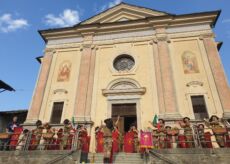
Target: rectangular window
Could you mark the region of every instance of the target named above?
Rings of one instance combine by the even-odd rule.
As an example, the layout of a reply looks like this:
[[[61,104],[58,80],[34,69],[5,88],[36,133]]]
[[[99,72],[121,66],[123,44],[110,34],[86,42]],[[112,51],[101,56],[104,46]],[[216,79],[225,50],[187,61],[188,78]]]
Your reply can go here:
[[[203,95],[198,95],[200,96],[191,96],[192,104],[195,117],[196,120],[203,120],[204,118],[208,118],[208,115],[206,105],[205,100]]]
[[[52,113],[50,121],[51,124],[60,124],[61,120],[62,114],[64,103],[65,102],[54,102],[53,106]]]

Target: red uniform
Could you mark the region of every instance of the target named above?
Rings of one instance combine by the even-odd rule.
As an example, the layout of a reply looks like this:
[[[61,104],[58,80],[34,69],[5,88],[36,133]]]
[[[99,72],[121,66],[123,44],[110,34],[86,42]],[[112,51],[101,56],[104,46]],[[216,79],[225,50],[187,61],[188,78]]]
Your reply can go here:
[[[179,135],[178,137],[179,143],[179,147],[182,148],[186,148],[186,144],[185,140],[186,142],[186,137],[183,135]]]
[[[204,134],[205,140],[205,144],[207,148],[213,148],[211,138],[211,133],[209,132],[205,132]]]
[[[116,128],[112,133],[113,144],[112,147],[113,150],[111,151],[115,152],[119,152],[119,132]]]
[[[87,131],[82,131],[80,137],[82,139],[80,139],[82,146],[81,144],[81,148],[82,152],[84,152],[88,153],[89,151],[89,143],[90,137],[88,135]]]
[[[124,152],[129,153],[133,153],[134,151],[134,133],[132,132],[127,132],[124,137]]]
[[[15,127],[14,130],[14,134],[12,134],[10,144],[10,148],[14,150],[16,148],[18,141],[20,135],[23,130],[23,128],[21,127]]]
[[[99,131],[98,131],[96,135],[97,145],[96,152],[99,153],[103,153],[104,151],[104,142],[103,138],[104,136],[103,132]]]

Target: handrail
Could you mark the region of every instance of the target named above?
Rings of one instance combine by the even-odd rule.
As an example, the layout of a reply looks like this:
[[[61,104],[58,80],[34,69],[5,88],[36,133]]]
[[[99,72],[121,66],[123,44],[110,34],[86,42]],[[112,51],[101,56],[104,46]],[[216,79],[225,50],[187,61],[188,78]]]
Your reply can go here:
[[[72,140],[72,150],[69,152],[60,156],[59,156],[56,158],[46,163],[47,164],[53,164],[63,159],[72,154],[78,150],[78,144],[77,140],[78,142],[79,132],[76,132],[74,136],[75,136],[74,139],[76,136],[76,140]],[[76,142],[73,142],[74,141]]]
[[[167,158],[160,154],[155,151],[153,150],[155,149],[153,149],[149,151],[151,155],[152,155],[160,159],[161,160],[162,160],[167,163],[170,164],[177,164],[177,162],[175,162]]]

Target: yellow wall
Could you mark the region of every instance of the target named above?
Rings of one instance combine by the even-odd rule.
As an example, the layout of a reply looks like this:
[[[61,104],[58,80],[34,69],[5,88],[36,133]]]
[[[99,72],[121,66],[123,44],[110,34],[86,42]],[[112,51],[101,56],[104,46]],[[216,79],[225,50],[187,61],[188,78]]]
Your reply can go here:
[[[100,46],[96,53],[96,62],[95,75],[93,97],[93,104],[92,106],[93,116],[92,116],[96,126],[100,125],[101,121],[108,117],[108,104],[107,99],[102,93],[102,89],[106,89],[109,84],[114,80],[120,78],[130,78],[135,80],[139,83],[141,87],[146,87],[147,89],[146,94],[142,95],[140,101],[141,116],[141,121],[142,127],[147,126],[148,121],[152,120],[154,114],[158,112],[158,104],[156,88],[156,84],[153,61],[153,54],[152,45],[148,44],[148,42],[141,42],[137,43],[127,43],[103,46]],[[120,54],[128,54],[133,56],[137,65],[134,66],[134,70],[129,73],[125,74],[120,74],[115,71],[112,67],[113,60]]]
[[[222,108],[220,102],[211,71],[208,61],[207,56],[202,41],[195,37],[194,38],[180,39],[176,39],[172,40],[172,42],[170,46],[171,56],[173,66],[173,70],[175,81],[178,105],[180,113],[184,116],[188,116],[194,118],[190,96],[193,95],[204,95],[206,100],[206,104],[208,109],[209,116],[215,114],[221,117],[223,113]],[[182,54],[186,51],[190,51],[194,53],[197,60],[199,71],[199,73],[185,74],[182,62]],[[189,87],[185,85],[193,81],[203,82],[203,86],[198,85],[194,85]]]
[[[39,119],[40,119],[45,122],[49,122],[51,116],[53,103],[55,102],[64,101],[64,107],[62,117],[62,121],[66,118],[71,119],[73,115],[75,100],[76,91],[78,82],[78,76],[79,72],[81,55],[81,51],[78,49],[68,49],[66,50],[57,50],[57,51],[54,55],[46,87],[44,97],[40,114]],[[64,61],[69,61],[72,63],[70,77],[69,81],[65,82],[57,82],[57,80],[60,64]],[[68,92],[66,93],[62,91],[58,91],[58,89],[64,89]],[[58,93],[54,94],[54,92],[56,89]]]

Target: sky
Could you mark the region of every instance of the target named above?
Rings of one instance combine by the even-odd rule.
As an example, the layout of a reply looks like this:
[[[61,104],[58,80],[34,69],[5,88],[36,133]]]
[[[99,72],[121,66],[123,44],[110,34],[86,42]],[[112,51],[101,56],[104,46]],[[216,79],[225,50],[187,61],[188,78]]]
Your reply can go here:
[[[45,44],[37,31],[43,29],[63,27],[71,26],[111,7],[122,2],[121,0],[0,0],[0,79],[11,85],[17,92],[6,92],[0,93],[0,111],[24,109],[28,109],[30,104],[40,65],[35,59],[37,57],[43,55]],[[230,0],[124,0],[123,2],[150,8],[175,14],[182,14],[218,10],[222,10],[221,14],[214,30],[217,41],[223,41],[224,43],[220,51],[220,54],[227,78],[230,79],[230,12],[229,8],[230,4]]]

